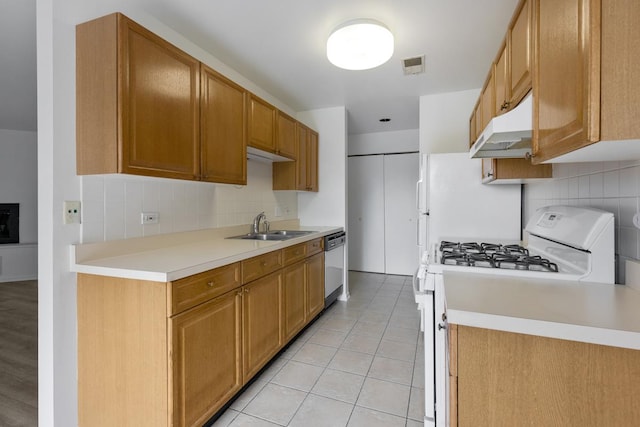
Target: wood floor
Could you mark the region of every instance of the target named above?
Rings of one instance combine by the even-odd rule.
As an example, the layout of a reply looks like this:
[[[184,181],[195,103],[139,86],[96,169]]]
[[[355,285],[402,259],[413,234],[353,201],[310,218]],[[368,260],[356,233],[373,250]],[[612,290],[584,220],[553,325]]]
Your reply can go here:
[[[37,427],[37,281],[24,281],[0,283],[0,427],[11,427],[24,426]]]

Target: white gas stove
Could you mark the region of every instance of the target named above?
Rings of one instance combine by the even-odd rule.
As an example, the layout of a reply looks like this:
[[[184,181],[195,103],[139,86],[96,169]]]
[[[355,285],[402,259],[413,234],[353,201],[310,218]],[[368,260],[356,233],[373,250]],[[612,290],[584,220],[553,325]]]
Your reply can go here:
[[[446,311],[443,272],[455,270],[470,273],[534,277],[574,281],[614,283],[615,277],[614,218],[611,213],[593,209],[564,206],[549,206],[537,210],[525,228],[525,242],[478,242],[462,238],[446,240],[431,244],[430,250],[423,253],[421,265],[414,278],[414,295],[421,311],[421,326],[425,334],[425,426],[448,426],[448,356]]]

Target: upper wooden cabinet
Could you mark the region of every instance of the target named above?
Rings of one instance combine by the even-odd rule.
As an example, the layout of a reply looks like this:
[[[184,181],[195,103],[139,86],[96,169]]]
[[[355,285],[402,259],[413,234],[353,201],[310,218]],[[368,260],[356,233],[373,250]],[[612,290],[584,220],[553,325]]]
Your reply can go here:
[[[509,74],[508,85],[509,90],[506,99],[510,102],[506,107],[510,109],[518,104],[531,89],[532,85],[533,36],[533,25],[532,2],[535,0],[524,0],[519,5],[509,28],[507,37],[509,49],[508,72]]]
[[[77,26],[76,49],[76,76],[77,82],[76,101],[77,169],[79,174],[123,173],[184,179],[198,179],[200,163],[199,104],[200,63],[174,46],[120,14],[116,13]]]
[[[298,148],[296,162],[273,162],[273,190],[279,190],[318,191],[318,133],[304,125],[298,122],[296,131]]]
[[[530,159],[520,158],[508,158],[500,159],[482,158],[482,182],[486,184],[490,183],[499,184],[521,184],[544,178],[552,178],[552,165],[548,164],[532,165]]]
[[[246,152],[247,122],[246,105],[247,91],[210,68],[203,64],[201,71],[201,120],[202,180],[214,182],[246,185]]]
[[[508,55],[507,42],[506,39],[494,64],[494,85],[495,93],[493,111],[494,116],[500,115],[508,110],[509,106],[509,82]]]
[[[276,154],[290,158],[295,160],[297,155],[297,150],[296,127],[297,123],[296,120],[282,112],[278,111],[277,117]]]
[[[600,137],[599,127],[600,115],[600,0],[537,0],[536,5],[535,55],[534,112],[534,122],[533,147],[534,161],[538,162],[549,159],[597,141]]]
[[[481,110],[480,131],[481,133],[495,115],[495,111],[494,107],[495,103],[495,71],[492,67],[492,69],[488,76],[482,91],[480,98]]]
[[[255,148],[274,153],[276,152],[276,118],[277,112],[276,108],[253,94],[249,94],[249,132],[248,145]]]

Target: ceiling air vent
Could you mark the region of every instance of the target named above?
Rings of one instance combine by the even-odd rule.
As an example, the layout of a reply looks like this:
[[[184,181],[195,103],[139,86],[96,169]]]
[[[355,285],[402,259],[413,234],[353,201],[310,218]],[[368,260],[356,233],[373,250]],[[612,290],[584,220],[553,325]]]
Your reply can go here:
[[[408,58],[402,60],[403,68],[405,75],[411,75],[423,73],[425,71],[424,60],[425,56],[421,55],[416,57]]]

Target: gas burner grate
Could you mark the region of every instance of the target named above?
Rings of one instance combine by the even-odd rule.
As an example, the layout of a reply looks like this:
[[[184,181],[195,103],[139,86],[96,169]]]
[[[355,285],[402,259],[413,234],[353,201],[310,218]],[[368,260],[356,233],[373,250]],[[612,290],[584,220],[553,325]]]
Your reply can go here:
[[[537,255],[534,256],[530,255],[528,249],[516,244],[503,245],[491,243],[459,242],[442,241],[440,244],[440,250],[442,254],[441,259],[442,264],[464,266],[520,270],[542,271],[551,272],[558,272],[558,266],[548,260]]]

